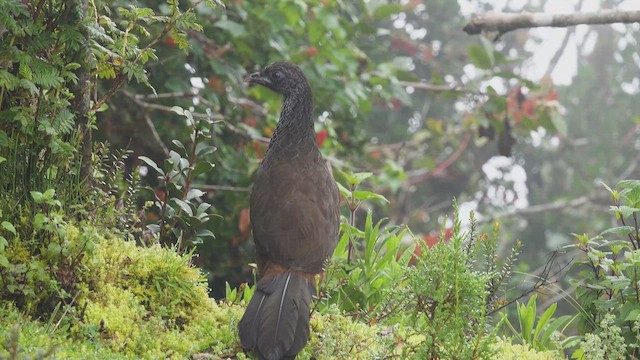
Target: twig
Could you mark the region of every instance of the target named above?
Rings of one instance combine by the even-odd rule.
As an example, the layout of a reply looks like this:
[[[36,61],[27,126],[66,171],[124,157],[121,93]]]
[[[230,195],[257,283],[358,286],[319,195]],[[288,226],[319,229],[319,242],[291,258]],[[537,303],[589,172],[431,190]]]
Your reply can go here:
[[[550,76],[553,71],[556,67],[561,57],[564,53],[565,48],[568,44],[571,37],[575,32],[575,27],[566,31],[565,35],[561,44],[552,58],[549,63],[545,72],[545,76]]]
[[[194,188],[206,191],[224,191],[245,192],[249,192],[251,189],[251,187],[243,187],[231,186],[223,185],[203,184],[197,184],[199,185],[194,185],[193,188]]]
[[[552,58],[549,63],[546,71],[545,72],[545,76],[550,76],[553,71],[557,65],[565,49],[568,44],[569,40],[574,33],[575,35],[575,28],[571,28],[566,32],[561,44]],[[575,6],[575,10],[578,11],[582,8],[583,0],[580,0],[578,4]]]
[[[450,84],[432,84],[423,82],[401,81],[396,82],[402,86],[409,87],[413,87],[414,89],[421,90],[437,92],[452,92],[465,94],[470,95],[492,97],[504,97],[504,95],[492,94],[475,90],[471,90],[462,88],[456,85]]]
[[[434,168],[416,176],[410,178],[404,183],[407,185],[414,185],[421,182],[425,181],[430,178],[440,173],[446,169],[454,163],[461,155],[467,147],[470,142],[471,137],[470,133],[466,133],[461,143],[453,154],[448,158],[444,161],[439,164]]]
[[[123,73],[119,73],[116,77],[113,86],[97,101],[95,103],[91,110],[92,111],[96,111],[105,104],[107,100],[117,92],[125,83],[126,77]]]
[[[160,137],[154,125],[148,112],[145,112],[144,115],[145,122],[151,133],[151,137],[158,147],[161,149],[165,156],[169,157],[169,150],[164,143]]]
[[[572,261],[567,262],[567,263],[551,275],[551,269],[554,262],[557,257],[557,252],[554,252],[551,257],[547,262],[544,267],[540,275],[536,277],[537,279],[533,285],[528,289],[516,297],[487,312],[487,316],[497,312],[521,299],[530,294],[537,291],[542,288],[560,282],[557,280],[550,282],[549,279],[553,278],[562,273],[571,265]]]
[[[194,92],[190,91],[186,91],[182,92],[163,93],[157,94],[149,94],[145,95],[141,94],[137,94],[133,95],[136,99],[142,100],[163,99],[187,98],[199,96]],[[132,96],[129,93],[128,96]]]
[[[132,97],[137,104],[144,108],[149,109],[157,110],[167,112],[173,112],[172,107],[146,102],[139,100],[134,97]],[[217,114],[208,114],[195,112],[191,112],[194,118],[214,120],[215,121],[220,121],[224,120],[224,116]],[[131,94],[127,95],[131,97]]]

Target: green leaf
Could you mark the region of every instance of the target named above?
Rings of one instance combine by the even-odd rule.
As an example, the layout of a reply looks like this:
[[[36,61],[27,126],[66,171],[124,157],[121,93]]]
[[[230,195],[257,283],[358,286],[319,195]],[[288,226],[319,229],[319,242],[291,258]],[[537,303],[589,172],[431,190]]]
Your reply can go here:
[[[182,210],[188,214],[188,215],[193,216],[193,212],[189,204],[179,199],[176,198],[170,199],[179,206]]]
[[[216,238],[213,232],[207,229],[205,229],[197,232],[196,236],[201,237],[205,237],[214,239]]]
[[[196,145],[196,150],[195,152],[196,156],[201,157],[212,153],[216,151],[217,149],[216,147],[202,142],[201,142]]]
[[[343,186],[342,184],[338,183],[336,183],[339,190],[342,196],[346,199],[350,199],[352,195],[351,191]]]
[[[181,107],[177,106],[173,106],[172,108],[171,106],[171,111],[172,111],[179,115],[184,115],[184,109]]]
[[[187,194],[186,196],[186,200],[188,201],[194,199],[194,198],[198,198],[205,194],[206,193],[201,190],[197,189],[190,189]]]
[[[631,322],[640,321],[640,309],[635,309],[631,311],[630,311],[624,319],[624,321],[629,321]],[[631,304],[631,302],[628,303]]]
[[[0,255],[0,267],[7,268],[9,268],[11,265],[6,257],[2,255]]]
[[[210,172],[214,167],[214,164],[211,163],[206,161],[198,161],[192,171],[192,176],[195,177],[202,174]]]
[[[533,337],[534,343],[537,342],[542,331],[546,326],[555,312],[555,311],[557,307],[557,303],[554,303],[545,310],[538,320]]]
[[[62,250],[61,246],[58,243],[52,242],[48,245],[47,250],[47,252],[48,256],[52,258],[52,257],[59,256]]]
[[[566,120],[560,114],[556,112],[552,112],[551,117],[551,121],[555,128],[562,136],[566,138],[567,136],[568,130]]]
[[[40,213],[39,213],[34,216],[34,227],[37,229],[41,229],[46,222],[47,224],[49,220],[44,214]]]
[[[227,20],[220,20],[215,23],[214,26],[227,31],[231,34],[232,37],[240,37],[246,35],[247,33],[245,26],[239,23],[233,21]]]
[[[533,325],[535,321],[536,309],[536,301],[537,295],[533,294],[529,300],[526,306],[522,304],[518,304],[518,311],[521,334],[523,338],[526,343],[531,344],[532,342],[532,337]]]
[[[620,236],[625,236],[635,231],[635,228],[630,226],[620,226],[618,227],[610,228],[599,234],[604,237],[604,236],[610,234],[612,234]]]
[[[4,252],[5,249],[8,244],[8,243],[7,239],[2,236],[0,236],[0,253]]]
[[[616,188],[617,187],[621,189],[640,189],[640,180],[622,180],[616,184]]]
[[[372,254],[375,248],[376,238],[377,233],[374,231],[372,223],[372,212],[368,210],[365,222],[365,263],[367,264],[371,261]]]
[[[48,189],[44,192],[43,197],[45,201],[47,201],[52,200],[55,194],[55,190],[53,189]]]
[[[333,257],[346,259],[348,254],[347,255],[347,251],[349,240],[348,232],[344,231],[342,231],[342,235],[340,238],[334,251]],[[344,225],[349,226],[351,225],[344,223],[343,222]]]
[[[471,63],[478,68],[485,70],[491,68],[492,66],[491,58],[485,48],[476,45],[472,45],[470,49],[470,53],[469,54]]]
[[[158,166],[153,160],[145,156],[139,156],[138,159],[142,161],[161,175],[164,176],[165,174],[165,172],[160,168]]]
[[[186,149],[182,142],[176,139],[175,138],[172,142],[178,149],[182,151],[181,155],[185,157],[187,157],[188,154]]]
[[[623,217],[627,217],[631,215],[636,212],[640,212],[640,208],[631,207],[627,206],[611,206],[612,211],[618,211]]]
[[[196,213],[198,214],[205,213],[211,206],[211,204],[204,202],[198,206]]]
[[[358,185],[363,181],[373,175],[371,172],[363,172],[359,173],[351,174],[344,172],[342,172],[342,174],[350,185]]]
[[[357,190],[352,192],[353,196],[357,199],[362,201],[370,199],[374,199],[383,201],[389,204],[389,200],[388,200],[382,195],[367,191],[363,191]]]
[[[9,139],[5,131],[1,129],[0,130],[0,147],[5,147],[9,146]]]
[[[376,7],[373,11],[373,19],[379,20],[388,18],[392,15],[399,13],[403,10],[403,6],[398,4],[384,4]],[[371,4],[378,3],[380,2],[369,2]]]
[[[16,230],[13,224],[7,221],[3,221],[1,224],[2,228],[10,232],[15,236],[17,235]]]
[[[35,203],[42,203],[44,195],[40,192],[36,191],[31,191],[30,193]]]
[[[567,315],[565,315],[553,320],[546,328],[540,339],[541,343],[543,344],[547,342],[555,331],[567,323],[571,318],[571,316]]]

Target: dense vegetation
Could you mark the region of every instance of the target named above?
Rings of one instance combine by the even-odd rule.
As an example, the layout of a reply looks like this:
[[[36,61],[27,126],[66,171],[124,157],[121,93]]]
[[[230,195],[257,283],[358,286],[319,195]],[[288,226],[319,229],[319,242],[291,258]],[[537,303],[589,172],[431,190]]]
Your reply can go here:
[[[459,31],[464,21],[457,2],[333,1],[171,1],[0,1],[0,358],[251,358],[239,346],[235,327],[252,291],[251,247],[247,203],[251,180],[276,121],[280,99],[264,90],[242,88],[245,73],[280,58],[301,64],[314,87],[318,142],[332,166],[344,200],[340,241],[313,306],[312,339],[299,358],[538,359],[572,357],[586,359],[638,358],[640,351],[640,233],[636,215],[640,210],[640,181],[623,179],[638,177],[635,158],[638,105],[616,79],[632,79],[638,68],[633,62],[612,66],[634,51],[633,28],[596,30],[598,38],[570,87],[555,87],[548,75],[539,84],[525,79],[516,61],[525,53],[525,43],[513,37],[496,44],[467,37]],[[526,167],[528,196],[519,191],[512,169]],[[548,249],[560,249],[551,260],[574,259],[571,267],[546,263]],[[619,121],[601,121],[599,108],[615,107]],[[497,210],[504,219],[502,228],[492,220]],[[470,205],[482,216],[465,215]],[[493,176],[482,169],[493,161]],[[613,35],[621,46],[611,50]]]

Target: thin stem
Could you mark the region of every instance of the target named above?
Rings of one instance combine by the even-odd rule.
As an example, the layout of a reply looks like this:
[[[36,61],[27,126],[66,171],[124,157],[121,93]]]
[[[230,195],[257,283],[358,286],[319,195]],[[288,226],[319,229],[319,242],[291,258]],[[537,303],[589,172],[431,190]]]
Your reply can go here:
[[[358,206],[359,208],[359,203],[354,206],[355,202],[355,196],[353,195],[353,191],[355,191],[356,187],[357,186],[352,184],[350,187],[351,193],[351,197],[349,203],[350,215],[350,219],[349,223],[351,227],[351,228],[355,227],[355,211],[356,213]],[[351,257],[353,245],[353,238],[350,232],[348,247],[348,251],[347,264],[350,264]]]
[[[164,199],[163,197],[161,208],[161,216],[160,239],[160,243],[164,242],[165,235],[166,231],[165,229],[167,222],[166,216],[166,212],[169,194],[168,196],[168,189],[167,185],[170,181],[168,173],[164,178],[165,188]]]
[[[633,216],[635,228],[635,233],[636,243],[635,245],[632,239],[632,245],[634,246],[634,250],[636,250],[640,244],[640,238],[638,224],[636,213],[634,211]]]
[[[631,243],[634,250],[637,250],[637,248],[635,243],[631,234],[629,234],[627,235]],[[627,226],[627,225],[622,214],[620,214],[620,219],[623,226]],[[637,231],[637,225],[636,227],[636,233]],[[618,205],[619,207],[619,204]],[[634,217],[635,219],[635,216]],[[636,235],[637,237],[637,234]]]

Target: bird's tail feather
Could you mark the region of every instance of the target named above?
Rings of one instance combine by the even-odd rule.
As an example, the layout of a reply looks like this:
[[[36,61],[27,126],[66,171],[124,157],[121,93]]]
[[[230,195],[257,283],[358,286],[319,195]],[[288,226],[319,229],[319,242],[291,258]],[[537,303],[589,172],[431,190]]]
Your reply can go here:
[[[309,326],[310,304],[312,296],[315,292],[313,285],[304,277],[293,272],[288,271],[280,274],[274,278],[260,280],[256,286],[256,290],[238,326],[241,343],[245,349],[257,349],[260,357],[270,360],[277,360],[296,355],[307,343],[309,336]]]

